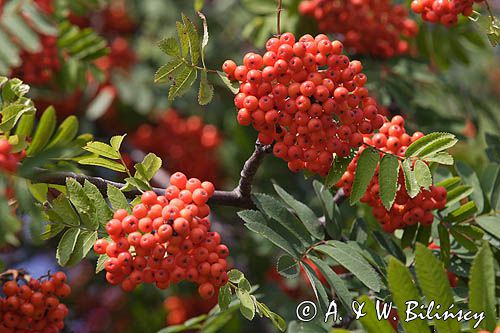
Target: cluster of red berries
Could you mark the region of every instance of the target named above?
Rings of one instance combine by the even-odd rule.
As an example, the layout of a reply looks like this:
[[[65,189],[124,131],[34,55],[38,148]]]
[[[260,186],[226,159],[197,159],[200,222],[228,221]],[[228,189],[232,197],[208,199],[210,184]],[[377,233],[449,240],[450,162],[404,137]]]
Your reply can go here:
[[[411,8],[415,13],[420,14],[424,20],[434,23],[438,22],[448,27],[454,26],[457,23],[459,15],[470,16],[473,11],[473,4],[482,2],[485,0],[413,0],[411,4]]]
[[[216,152],[221,142],[221,137],[216,127],[212,125],[204,123],[201,117],[197,116],[191,116],[186,119],[174,110],[170,109],[165,112],[163,112],[156,126],[148,124],[141,125],[133,135],[132,139],[135,146],[145,151],[153,152],[166,161],[168,170],[172,172],[179,170],[194,177],[211,181],[217,183],[220,171]],[[210,164],[210,168],[206,167]]]
[[[71,288],[66,282],[66,275],[62,272],[57,272],[54,274],[40,279],[18,280],[11,280],[3,284],[3,291],[4,297],[0,297],[0,332],[5,333],[56,333],[64,328],[64,319],[68,314],[68,308],[58,299],[67,297],[71,292]]]
[[[109,35],[126,34],[132,33],[137,27],[137,25],[127,12],[127,6],[125,1],[114,1],[101,12],[103,26],[99,28],[105,33]]]
[[[8,140],[0,139],[0,172],[9,173],[14,173],[17,169],[18,163],[24,156],[24,151],[20,153],[12,153],[12,147]]]
[[[188,179],[183,173],[177,172],[172,175],[164,196],[159,196],[150,190],[141,196],[141,203],[134,206],[131,216],[123,208],[114,212],[114,218],[107,223],[106,230],[112,240],[100,239],[95,242],[94,249],[98,254],[107,254],[110,258],[105,262],[106,277],[109,283],[116,285],[120,284],[125,291],[132,291],[141,283],[155,283],[158,288],[165,289],[171,284],[186,280],[199,284],[198,292],[204,298],[209,298],[215,295],[217,288],[227,283],[228,279],[226,258],[229,254],[228,247],[222,244],[219,233],[209,231],[211,224],[208,218],[210,210],[207,202],[214,192],[214,185],[209,182],[202,182],[196,178]]]
[[[391,208],[388,212],[383,205],[380,198],[378,176],[378,168],[374,176],[371,181],[366,192],[360,201],[369,204],[372,208],[373,213],[375,217],[381,223],[383,230],[390,233],[397,229],[401,229],[419,222],[425,225],[432,225],[434,218],[432,212],[435,209],[443,209],[446,203],[447,192],[444,187],[431,186],[428,190],[424,188],[416,197],[412,198],[407,194],[403,173],[400,171],[398,180],[399,188],[396,194],[395,201]],[[404,156],[407,148],[410,144],[423,136],[422,132],[416,132],[411,136],[406,133],[404,126],[404,119],[400,116],[394,116],[390,122],[384,123],[379,132],[370,137],[365,137],[365,146],[360,147],[358,154],[351,162],[336,186],[343,188],[346,195],[350,194],[352,187],[359,154],[364,150],[366,146],[372,146],[382,151],[402,157]]]
[[[28,84],[39,85],[43,85],[49,83],[53,78],[56,72],[60,69],[61,65],[59,58],[56,37],[43,35],[40,37],[42,48],[38,53],[30,53],[24,49],[21,53],[21,65],[13,69],[11,75],[13,77],[18,77]]]
[[[259,133],[258,138],[262,144],[270,144],[275,141],[274,154],[288,162],[289,169],[295,172],[305,168],[311,172],[325,175],[331,166],[333,153],[343,156],[349,155],[351,148],[358,148],[363,143],[363,135],[381,127],[385,119],[380,115],[375,101],[368,96],[368,91],[364,86],[368,78],[362,72],[362,65],[358,60],[350,61],[348,57],[342,54],[343,44],[338,41],[330,41],[326,35],[321,34],[315,37],[304,35],[297,42],[293,33],[284,33],[278,38],[270,38],[266,44],[267,52],[262,56],[255,53],[249,53],[244,56],[244,65],[238,66],[231,60],[227,60],[222,67],[229,79],[241,82],[239,92],[235,97],[234,101],[238,111],[237,119],[240,124],[246,126],[251,124]]]
[[[335,33],[343,36],[342,41],[349,52],[360,54],[367,54],[378,57],[387,58],[409,52],[409,44],[404,38],[415,37],[418,31],[418,26],[415,21],[408,17],[408,11],[403,4],[394,4],[389,0],[303,0],[299,6],[299,12],[303,15],[313,17],[318,23],[319,32],[328,33]]]
[[[166,325],[168,326],[181,324],[193,317],[208,313],[218,302],[217,296],[215,294],[212,298],[201,301],[199,297],[187,296],[170,296],[165,299],[163,303],[163,307],[167,313],[166,320]]]
[[[117,37],[110,42],[110,52],[107,56],[99,58],[96,62],[97,66],[102,70],[109,76],[112,69],[117,68],[121,68],[127,71],[136,61],[136,56],[126,39],[122,37]]]

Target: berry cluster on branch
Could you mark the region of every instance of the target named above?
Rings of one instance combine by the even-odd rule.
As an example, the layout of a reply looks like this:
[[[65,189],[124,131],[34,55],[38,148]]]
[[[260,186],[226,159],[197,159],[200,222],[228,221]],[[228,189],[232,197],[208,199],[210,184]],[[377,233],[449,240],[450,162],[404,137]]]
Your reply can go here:
[[[378,173],[378,167],[371,181],[366,192],[360,201],[366,203],[371,206],[374,216],[381,224],[384,231],[391,233],[397,229],[401,229],[415,224],[419,222],[426,226],[432,225],[434,218],[432,211],[436,209],[443,209],[446,203],[447,193],[444,187],[430,186],[430,189],[424,189],[416,196],[412,198],[407,194],[403,172],[400,170],[398,181],[398,188],[394,203],[389,211],[384,207],[380,198],[380,193]],[[336,185],[342,187],[346,195],[350,195],[356,171],[357,162],[361,152],[368,146],[374,147],[380,150],[380,154],[387,153],[393,154],[400,157],[404,157],[407,148],[410,144],[423,136],[422,132],[416,132],[412,135],[407,134],[404,127],[404,119],[400,116],[394,116],[391,121],[387,121],[380,129],[379,133],[364,138],[364,146],[360,147],[358,153],[348,166],[347,170]]]
[[[57,45],[57,38],[53,36],[47,36],[40,36],[40,40],[42,47],[39,52],[31,53],[25,50],[22,51],[20,55],[21,59],[21,65],[13,69],[11,73],[11,77],[18,77],[23,79],[26,83],[36,85],[45,85],[52,81],[55,74],[61,67]]]
[[[66,282],[67,278],[64,272],[57,272],[52,275],[48,275],[37,279],[27,278],[23,275],[9,280],[3,284],[2,289],[4,296],[0,298],[0,332],[5,333],[56,333],[64,328],[64,319],[68,314],[68,308],[62,303],[60,303],[60,298],[66,298],[71,292],[71,288]]]
[[[134,206],[130,216],[124,208],[115,211],[114,218],[107,223],[106,229],[111,240],[100,239],[95,242],[94,249],[98,254],[106,254],[110,257],[105,263],[106,277],[109,283],[116,285],[120,284],[125,291],[132,291],[141,283],[155,283],[158,288],[165,289],[172,284],[185,280],[198,284],[200,297],[207,298],[214,296],[219,287],[224,285],[228,282],[226,257],[230,254],[227,246],[222,245],[219,233],[210,231],[211,224],[208,216],[211,208],[206,203],[215,190],[211,182],[202,182],[196,178],[188,179],[183,173],[177,172],[172,175],[164,196],[159,196],[151,190],[141,195],[141,203]]]
[[[234,98],[235,105],[238,109],[237,119],[240,124],[245,126],[252,125],[259,132],[258,139],[263,145],[275,142],[273,151],[276,156],[288,162],[289,169],[295,172],[306,169],[313,173],[326,175],[332,163],[332,153],[346,157],[352,149],[359,147],[363,141],[363,134],[368,134],[381,127],[385,119],[379,113],[375,100],[368,96],[368,91],[364,86],[367,80],[362,71],[361,63],[342,54],[343,44],[338,41],[330,41],[326,35],[321,34],[315,37],[304,35],[297,42],[293,33],[284,33],[278,38],[270,38],[266,44],[267,52],[262,56],[256,53],[249,53],[244,56],[244,65],[237,66],[233,60],[227,60],[223,65],[223,69],[229,79],[240,81],[239,93]]]
[[[425,21],[436,23],[440,23],[448,27],[454,26],[458,21],[458,17],[461,13],[464,16],[470,16],[473,12],[473,7],[474,3],[479,3],[485,0],[413,0],[411,4],[411,8],[415,13],[420,14]]]
[[[343,36],[342,41],[349,52],[360,54],[367,54],[377,57],[387,58],[407,53],[409,49],[407,38],[415,37],[418,31],[418,27],[415,21],[408,17],[408,11],[403,4],[393,4],[391,0],[303,0],[299,6],[299,12],[305,16],[311,16],[317,21],[319,31],[325,33],[335,33]]]
[[[133,135],[132,139],[135,146],[145,151],[153,152],[165,161],[169,171],[180,171],[195,177],[208,180],[216,183],[219,177],[219,169],[216,151],[221,142],[221,137],[216,127],[212,125],[204,123],[202,118],[198,116],[191,116],[184,119],[175,109],[170,109],[162,113],[157,125],[145,124],[141,125]]]

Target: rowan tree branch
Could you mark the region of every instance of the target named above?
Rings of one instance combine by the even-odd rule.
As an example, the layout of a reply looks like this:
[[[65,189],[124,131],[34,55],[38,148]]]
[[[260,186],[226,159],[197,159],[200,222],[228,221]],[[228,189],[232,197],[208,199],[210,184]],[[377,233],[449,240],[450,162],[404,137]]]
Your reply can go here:
[[[251,191],[255,175],[264,158],[272,149],[270,145],[263,145],[257,141],[254,152],[245,163],[240,174],[240,178],[238,186],[231,191],[216,191],[210,199],[209,204],[237,207],[244,208],[253,208],[255,207],[251,199]],[[82,184],[87,181],[95,185],[105,197],[107,194],[107,186],[111,185],[120,189],[124,187],[125,183],[115,182],[99,177],[95,177],[82,174],[72,172],[54,171],[39,168],[35,169],[30,178],[33,182],[60,185],[66,185],[66,178],[72,178]],[[133,198],[142,193],[138,190],[123,192],[127,198]],[[153,191],[159,195],[164,195],[165,188],[154,187]]]

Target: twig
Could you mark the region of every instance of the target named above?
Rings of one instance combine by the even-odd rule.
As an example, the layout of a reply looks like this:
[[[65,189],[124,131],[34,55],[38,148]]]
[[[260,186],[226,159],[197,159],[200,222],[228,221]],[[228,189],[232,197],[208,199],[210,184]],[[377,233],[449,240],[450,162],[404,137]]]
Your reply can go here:
[[[245,163],[241,173],[241,177],[238,186],[231,191],[215,191],[213,196],[209,200],[209,204],[229,206],[244,208],[253,208],[254,205],[251,199],[251,194],[252,184],[256,173],[264,158],[271,150],[271,146],[267,145],[263,145],[257,142],[254,153],[250,157]],[[105,197],[107,194],[107,188],[109,184],[120,189],[124,187],[124,183],[115,182],[99,177],[94,177],[82,174],[71,172],[51,171],[46,169],[36,168],[30,178],[33,182],[60,185],[65,185],[67,178],[72,178],[82,184],[87,181],[95,185]],[[141,191],[137,190],[123,192],[127,198],[133,198],[138,195],[141,195]],[[159,195],[164,195],[166,189],[155,187],[151,189]]]
[[[283,11],[282,4],[282,0],[278,0],[277,15],[277,34],[278,36],[281,35],[281,12]]]

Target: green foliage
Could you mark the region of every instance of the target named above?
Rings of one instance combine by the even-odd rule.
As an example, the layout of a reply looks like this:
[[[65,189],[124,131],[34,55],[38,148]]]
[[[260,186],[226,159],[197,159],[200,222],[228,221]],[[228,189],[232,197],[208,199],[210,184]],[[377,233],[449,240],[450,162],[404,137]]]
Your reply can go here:
[[[490,248],[487,242],[484,242],[473,261],[471,268],[469,284],[469,298],[470,310],[478,313],[485,311],[485,319],[478,327],[492,332],[496,326],[496,313],[495,290],[493,287],[495,284],[495,268],[494,258]],[[474,325],[471,322],[471,327]]]
[[[438,309],[436,307],[436,312],[441,314],[453,304],[453,296],[446,273],[445,273],[442,262],[435,258],[431,251],[427,249],[424,245],[417,243],[416,249],[415,260],[416,273],[420,287],[428,302],[433,301],[442,306]],[[441,320],[435,320],[435,325],[439,333],[440,332],[460,332],[459,323],[455,319]]]
[[[349,198],[351,204],[357,203],[359,200],[365,193],[370,182],[374,175],[380,158],[380,154],[376,150],[371,148],[367,148],[360,154],[357,165],[351,194]]]
[[[380,197],[383,204],[386,209],[390,210],[394,202],[396,194],[397,188],[397,183],[399,171],[399,161],[395,156],[391,155],[384,155],[380,163],[379,177]]]
[[[168,99],[173,100],[185,94],[194,83],[198,76],[198,72],[200,72],[200,80],[198,96],[198,103],[201,105],[209,104],[213,97],[214,89],[207,76],[208,69],[206,68],[204,58],[204,51],[208,41],[208,29],[205,16],[200,13],[199,15],[203,22],[203,33],[200,37],[195,25],[192,22],[186,15],[182,14],[182,20],[176,22],[177,32],[177,36],[165,38],[158,43],[158,47],[167,55],[173,58],[172,60],[158,69],[155,75],[155,82],[160,83],[170,83]],[[202,67],[198,66],[201,59]]]
[[[65,230],[59,241],[57,248],[57,256],[58,261],[61,266],[72,266],[80,262],[88,253],[97,239],[99,230],[104,226],[104,223],[112,218],[113,214],[103,196],[94,184],[85,181],[83,186],[72,178],[68,178],[66,182],[66,194],[62,193],[54,200],[48,204],[45,212],[47,217],[50,222],[46,227],[43,237],[46,239],[54,237]]]
[[[30,1],[9,1],[3,5],[1,18],[2,24],[0,31],[0,66],[0,73],[7,74],[11,68],[18,67],[21,63],[20,53],[24,50],[34,53],[40,51],[42,46],[39,36],[39,32],[47,35],[53,36],[57,34],[57,28],[51,23],[49,18],[44,14]],[[30,17],[29,23],[24,17],[26,15]]]

